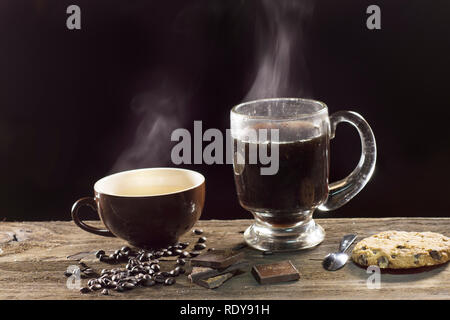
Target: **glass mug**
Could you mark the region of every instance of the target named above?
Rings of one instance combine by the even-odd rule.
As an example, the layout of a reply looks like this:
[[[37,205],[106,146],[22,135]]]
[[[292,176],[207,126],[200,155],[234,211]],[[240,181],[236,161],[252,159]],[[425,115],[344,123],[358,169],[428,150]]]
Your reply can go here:
[[[312,216],[315,209],[326,211],[337,209],[353,198],[369,181],[374,171],[376,160],[376,142],[371,128],[361,115],[350,111],[339,111],[329,117],[327,107],[324,103],[314,100],[295,98],[277,98],[245,102],[234,107],[231,111],[231,134],[233,142],[233,166],[235,183],[240,205],[253,214],[255,221],[243,234],[247,244],[259,250],[286,251],[310,248],[322,242],[325,236],[323,228],[314,221]],[[340,181],[329,183],[329,141],[334,137],[336,126],[342,122],[351,123],[357,130],[361,139],[362,153],[359,163],[350,175]],[[261,154],[261,149],[272,157],[272,161],[278,160],[276,173],[264,174],[262,169],[269,166],[261,161],[256,161],[255,149]]]

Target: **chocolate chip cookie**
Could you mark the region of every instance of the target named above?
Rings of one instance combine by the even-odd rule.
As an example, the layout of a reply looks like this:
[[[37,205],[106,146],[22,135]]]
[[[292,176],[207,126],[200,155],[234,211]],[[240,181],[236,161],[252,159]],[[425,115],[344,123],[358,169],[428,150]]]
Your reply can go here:
[[[362,266],[378,265],[381,268],[404,269],[436,265],[445,263],[450,260],[450,238],[437,233],[425,232],[385,231],[366,238],[357,243],[352,252],[352,258],[354,262]]]

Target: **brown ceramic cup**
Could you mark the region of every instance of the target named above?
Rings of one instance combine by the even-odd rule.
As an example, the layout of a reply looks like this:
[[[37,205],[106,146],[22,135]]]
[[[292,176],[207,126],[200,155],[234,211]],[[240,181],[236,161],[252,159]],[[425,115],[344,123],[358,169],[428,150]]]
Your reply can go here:
[[[94,186],[95,197],[88,197],[82,198],[75,202],[71,212],[73,220],[81,229],[99,235],[113,237],[115,236],[125,240],[134,246],[144,248],[160,248],[176,243],[181,235],[190,230],[200,217],[204,205],[205,195],[205,177],[199,173],[191,170],[173,168],[149,168],[120,172],[103,178],[97,181]],[[106,229],[100,229],[86,224],[78,217],[79,208],[86,205],[96,210]]]

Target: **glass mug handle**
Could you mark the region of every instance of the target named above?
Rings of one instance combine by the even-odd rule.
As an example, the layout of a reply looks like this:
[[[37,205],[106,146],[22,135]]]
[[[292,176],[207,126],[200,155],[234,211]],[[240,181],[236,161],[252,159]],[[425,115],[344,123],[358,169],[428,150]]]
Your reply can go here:
[[[357,167],[344,179],[329,184],[329,195],[327,201],[317,208],[322,211],[328,211],[336,209],[342,206],[352,199],[357,194],[361,191],[370,179],[374,171],[376,162],[376,143],[374,135],[369,125],[363,117],[356,112],[348,111],[338,111],[330,116],[330,139],[334,138],[337,125],[342,122],[347,122],[354,126],[357,130],[360,136],[362,153]]]

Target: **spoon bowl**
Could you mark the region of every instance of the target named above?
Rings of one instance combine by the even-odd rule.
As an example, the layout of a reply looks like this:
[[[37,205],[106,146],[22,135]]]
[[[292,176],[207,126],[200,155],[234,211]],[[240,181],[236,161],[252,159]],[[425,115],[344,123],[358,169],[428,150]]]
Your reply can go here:
[[[336,253],[331,253],[326,256],[323,261],[323,267],[327,270],[331,271],[335,271],[341,269],[347,262],[349,258],[349,257],[346,253],[338,252]]]
[[[345,252],[351,245],[357,237],[355,234],[350,234],[344,236],[340,243],[339,251],[334,253],[330,253],[326,255],[322,262],[324,269],[331,271],[335,271],[341,269],[348,262],[349,256]]]

